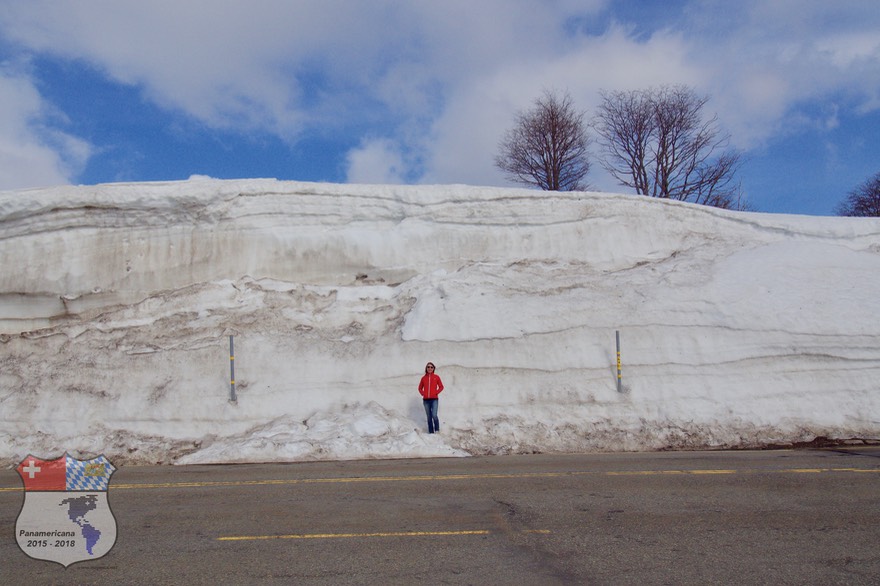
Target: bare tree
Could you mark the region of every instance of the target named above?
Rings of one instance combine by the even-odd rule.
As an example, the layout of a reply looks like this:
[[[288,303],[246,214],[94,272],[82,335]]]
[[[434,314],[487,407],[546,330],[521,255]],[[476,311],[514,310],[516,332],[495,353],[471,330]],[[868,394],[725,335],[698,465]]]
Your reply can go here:
[[[499,153],[495,159],[495,165],[507,174],[508,179],[518,183],[535,186],[548,191],[571,191],[587,188],[583,182],[590,169],[588,154],[589,139],[583,119],[584,114],[574,108],[571,97],[567,94],[561,98],[552,92],[545,92],[542,98],[537,99],[530,111],[518,114],[515,126],[507,132],[499,144]]]
[[[848,195],[837,207],[836,213],[841,216],[874,217],[880,217],[880,171],[871,178],[867,180],[852,191]]]
[[[693,89],[683,86],[665,87],[625,92],[599,92],[602,99],[594,123],[604,151],[603,165],[620,184],[633,189],[639,194],[691,202],[723,208],[746,209],[735,175],[741,163],[741,154],[728,148],[729,136],[720,132],[716,116],[704,122],[702,111],[709,98],[696,95]]]

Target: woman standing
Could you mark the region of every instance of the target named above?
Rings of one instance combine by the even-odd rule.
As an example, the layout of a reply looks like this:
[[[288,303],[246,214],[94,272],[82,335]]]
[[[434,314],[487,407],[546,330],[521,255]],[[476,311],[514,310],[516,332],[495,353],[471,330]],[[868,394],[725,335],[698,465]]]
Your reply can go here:
[[[439,431],[438,404],[438,395],[444,388],[442,381],[436,373],[434,363],[428,362],[425,368],[425,373],[420,382],[418,390],[423,398],[423,402],[426,413],[428,426],[428,433],[432,434]]]

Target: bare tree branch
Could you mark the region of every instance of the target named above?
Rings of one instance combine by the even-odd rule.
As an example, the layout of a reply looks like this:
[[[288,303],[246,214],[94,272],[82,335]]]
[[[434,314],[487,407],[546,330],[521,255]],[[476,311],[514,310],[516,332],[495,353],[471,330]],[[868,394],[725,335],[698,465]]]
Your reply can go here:
[[[841,216],[870,217],[880,217],[880,173],[877,173],[853,190],[847,196],[837,207],[836,213]]]
[[[603,166],[622,185],[633,189],[639,194],[734,209],[745,209],[739,183],[734,178],[741,163],[741,154],[727,148],[730,137],[720,132],[716,116],[704,122],[702,111],[708,99],[683,86],[665,87],[625,92],[600,92],[602,100],[594,124],[604,150]]]
[[[589,140],[583,120],[583,114],[576,111],[568,93],[561,98],[551,92],[545,92],[544,96],[536,100],[532,110],[517,115],[516,124],[505,135],[499,145],[499,153],[495,160],[495,165],[505,172],[511,181],[551,191],[569,191],[583,189],[587,186],[583,182],[590,169],[588,154]]]

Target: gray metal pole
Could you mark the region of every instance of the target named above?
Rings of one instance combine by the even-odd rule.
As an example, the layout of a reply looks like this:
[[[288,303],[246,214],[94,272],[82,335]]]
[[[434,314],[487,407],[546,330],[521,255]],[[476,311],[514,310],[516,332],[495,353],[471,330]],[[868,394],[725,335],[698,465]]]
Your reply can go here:
[[[617,368],[617,389],[618,393],[622,393],[622,383],[621,360],[620,333],[619,330],[616,330],[616,346]]]
[[[230,401],[237,402],[235,387],[234,355],[234,338],[232,334],[229,337],[230,367]]]

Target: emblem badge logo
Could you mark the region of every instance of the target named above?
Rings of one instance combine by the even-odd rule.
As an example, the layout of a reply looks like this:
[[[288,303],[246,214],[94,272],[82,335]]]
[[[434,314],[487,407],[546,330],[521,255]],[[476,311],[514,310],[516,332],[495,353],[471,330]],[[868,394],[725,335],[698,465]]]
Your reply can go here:
[[[110,477],[116,468],[103,456],[89,460],[79,460],[66,454],[54,460],[45,460],[29,455],[18,465],[17,470],[24,483],[25,499],[16,522],[15,531],[17,543],[24,553],[32,558],[56,562],[66,567],[76,562],[97,559],[106,555],[115,544],[117,535],[117,525],[107,498]]]

